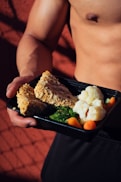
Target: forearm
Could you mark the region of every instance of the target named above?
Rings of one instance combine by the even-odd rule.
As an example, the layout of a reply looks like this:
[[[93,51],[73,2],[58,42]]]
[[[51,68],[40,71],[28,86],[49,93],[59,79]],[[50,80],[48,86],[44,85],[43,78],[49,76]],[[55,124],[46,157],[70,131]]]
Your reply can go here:
[[[27,35],[25,33],[21,40],[18,46],[17,53],[17,66],[20,76],[29,76],[36,77],[40,75],[44,70],[51,70],[52,68],[52,53],[47,46],[40,41],[35,38],[31,35]]]
[[[24,34],[19,44],[17,51],[17,66],[20,76],[26,76],[30,75],[35,77],[39,75],[45,70],[51,70],[52,68],[52,49],[54,49],[57,44],[58,40],[60,36],[66,21],[67,11],[68,13],[68,1],[62,0],[57,1],[55,0],[52,1],[48,0],[41,0],[43,1],[36,0],[33,6],[29,15],[27,26]]]
[[[35,0],[29,15],[27,24],[26,29],[17,49],[17,55],[16,59],[17,67],[19,72],[19,76],[13,79],[11,83],[8,85],[6,95],[9,99],[15,96],[20,86],[25,83],[29,83],[31,80],[40,75],[43,71],[52,69],[52,50],[54,50],[56,46],[66,21],[66,18],[68,10],[68,1],[64,0],[51,0],[53,1],[47,0]],[[8,108],[8,112],[11,120],[14,125],[22,127],[33,126],[37,125],[36,124],[36,120],[32,118],[25,118],[21,117],[18,113]]]

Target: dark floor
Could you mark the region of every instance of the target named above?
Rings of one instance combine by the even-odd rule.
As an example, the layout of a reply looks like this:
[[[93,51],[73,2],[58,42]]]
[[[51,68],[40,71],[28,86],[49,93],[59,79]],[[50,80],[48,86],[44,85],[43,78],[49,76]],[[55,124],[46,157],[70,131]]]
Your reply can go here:
[[[6,112],[6,107],[7,99],[5,95],[7,85],[18,73],[16,67],[15,61],[16,57],[16,48],[25,28],[28,14],[33,2],[33,0],[26,1],[24,0],[19,1],[15,0],[1,0],[0,3],[0,81],[0,142],[0,181],[6,182],[10,181],[15,182],[26,182],[30,181],[31,182],[40,181],[40,173],[44,160],[54,136],[56,132],[49,131],[39,130],[32,128],[26,129],[13,127]],[[54,53],[53,65],[58,73],[67,76],[73,76],[75,56],[70,36],[68,33],[67,27],[65,27],[64,31],[59,41],[57,49]]]

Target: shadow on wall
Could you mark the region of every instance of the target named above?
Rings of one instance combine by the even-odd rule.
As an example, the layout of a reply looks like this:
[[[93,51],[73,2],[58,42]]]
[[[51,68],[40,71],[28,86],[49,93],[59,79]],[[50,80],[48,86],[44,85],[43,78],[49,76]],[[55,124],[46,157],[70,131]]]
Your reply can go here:
[[[25,29],[26,23],[20,20],[17,16],[17,9],[15,9],[14,5],[12,0],[8,0],[7,2],[3,2],[3,8],[2,10],[3,12],[0,12],[0,21],[1,23],[0,28],[1,26],[0,33],[0,98],[6,101],[6,95],[5,97],[6,92],[6,88],[9,82],[18,74],[15,61],[16,59],[16,46],[9,42],[14,39],[17,43],[18,41],[17,37],[15,37],[16,31],[18,34],[18,32],[22,34],[23,33]],[[2,13],[5,12],[9,12],[10,9],[11,14],[7,13]],[[5,11],[4,8],[7,7],[7,10]],[[6,35],[6,33],[8,38],[7,40]],[[10,16],[11,15],[13,16]]]
[[[33,180],[22,178],[19,177],[19,178],[12,176],[7,176],[3,174],[0,174],[0,181],[7,182],[38,182],[38,180],[33,179],[35,180]],[[40,180],[40,182],[41,182],[41,181]]]
[[[17,9],[15,9],[14,5],[12,0],[9,0],[5,3],[5,2],[3,3],[6,4],[6,7],[8,2],[8,6],[12,13],[13,17],[10,17],[9,14],[6,14],[0,13],[0,21],[7,25],[8,25],[13,29],[17,31],[22,32],[25,30],[26,23],[20,20],[17,15]]]
[[[0,38],[0,98],[4,100],[6,100],[6,95],[5,97],[6,89],[6,88],[9,82],[18,74],[15,61],[16,53],[16,47],[7,41],[7,40]]]
[[[6,101],[6,95],[5,97],[6,92],[6,88],[9,82],[10,83],[14,77],[18,75],[18,73],[16,65],[16,46],[7,41],[6,39],[0,38],[0,98]],[[58,46],[56,52],[57,52],[63,56],[67,56],[70,61],[74,59],[75,55],[75,54],[74,50],[70,51],[70,48],[64,48],[63,46],[59,45]],[[63,73],[55,68],[55,72],[58,74],[63,75]],[[59,62],[63,61],[62,58]],[[68,67],[68,62],[67,65]],[[56,57],[55,58],[56,60]]]

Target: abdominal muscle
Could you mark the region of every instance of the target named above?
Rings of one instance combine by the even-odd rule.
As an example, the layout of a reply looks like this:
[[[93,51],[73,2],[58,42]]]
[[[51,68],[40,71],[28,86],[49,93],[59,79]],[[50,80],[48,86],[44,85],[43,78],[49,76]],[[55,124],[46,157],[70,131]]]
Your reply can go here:
[[[83,19],[78,13],[77,14],[73,8],[71,10],[71,22],[70,20],[71,25],[72,35],[76,51],[76,60],[75,77],[80,81],[97,85],[121,91],[121,22],[110,22],[112,21],[107,22],[103,21],[101,23],[101,17],[99,21],[99,22],[87,20],[88,19]],[[85,16],[86,18],[86,13]]]

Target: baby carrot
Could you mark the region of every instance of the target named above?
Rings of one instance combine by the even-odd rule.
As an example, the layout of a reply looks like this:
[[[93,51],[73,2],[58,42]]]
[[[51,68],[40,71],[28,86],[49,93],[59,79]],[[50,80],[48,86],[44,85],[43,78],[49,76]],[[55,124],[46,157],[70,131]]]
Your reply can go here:
[[[87,121],[83,124],[83,128],[86,130],[92,130],[96,128],[96,122],[92,120],[88,121]]]
[[[77,127],[78,128],[82,128],[80,123],[79,122],[76,117],[71,117],[67,119],[67,124],[71,126]]]
[[[112,96],[113,97],[109,98],[107,102],[104,107],[105,107],[106,110],[109,111],[111,107],[115,104],[116,100],[116,98]]]
[[[112,105],[114,105],[116,101],[115,97],[111,97],[109,101],[110,105],[114,106]]]

